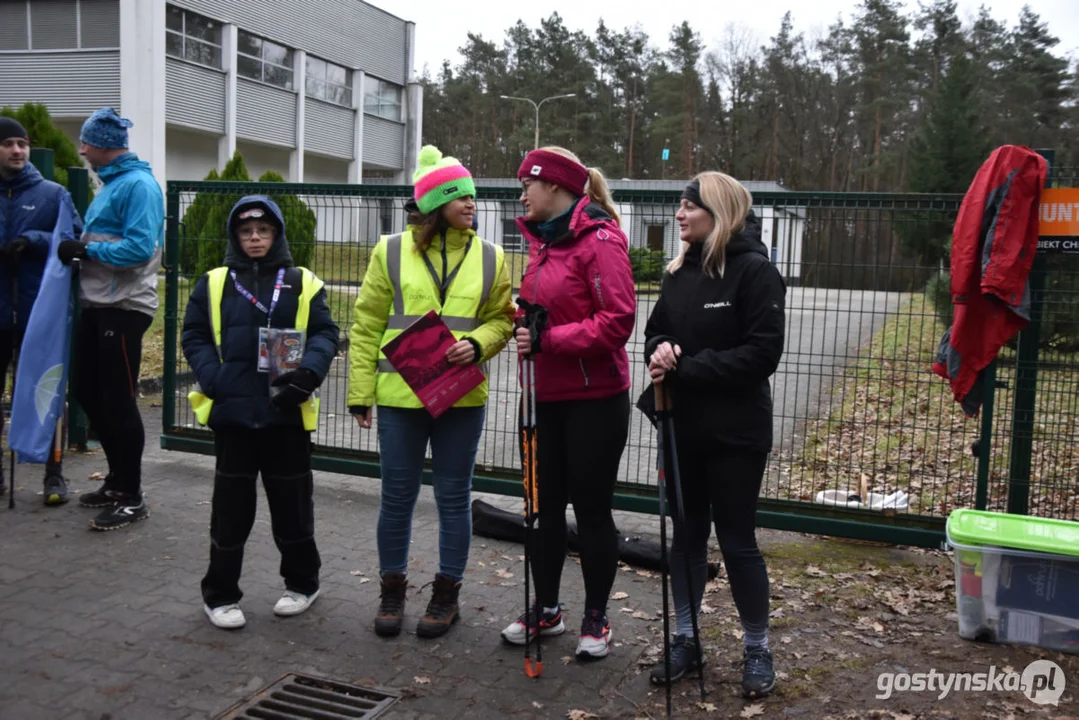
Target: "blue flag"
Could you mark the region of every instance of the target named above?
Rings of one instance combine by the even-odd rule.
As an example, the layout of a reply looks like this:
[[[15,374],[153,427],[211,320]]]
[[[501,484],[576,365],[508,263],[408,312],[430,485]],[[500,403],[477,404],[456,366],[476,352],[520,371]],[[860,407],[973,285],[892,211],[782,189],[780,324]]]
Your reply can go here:
[[[51,240],[49,253],[37,298],[34,303],[19,353],[8,441],[11,449],[18,453],[18,462],[45,463],[50,452],[58,420],[64,409],[70,353],[75,297],[72,291],[72,268],[60,262],[56,252],[59,242],[74,238],[73,219],[76,210],[65,193]]]

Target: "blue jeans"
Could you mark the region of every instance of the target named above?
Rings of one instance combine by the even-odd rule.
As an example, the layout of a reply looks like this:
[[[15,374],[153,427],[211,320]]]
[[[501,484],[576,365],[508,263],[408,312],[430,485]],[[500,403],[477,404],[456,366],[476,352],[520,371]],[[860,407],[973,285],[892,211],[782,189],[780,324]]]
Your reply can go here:
[[[477,448],[485,417],[485,407],[451,408],[435,420],[425,409],[411,409],[379,406],[377,413],[382,486],[377,538],[381,574],[407,573],[413,513],[420,488],[428,441],[432,450],[433,486],[439,517],[439,536],[440,572],[458,581],[462,579],[467,563],[472,532],[471,513],[471,486]]]

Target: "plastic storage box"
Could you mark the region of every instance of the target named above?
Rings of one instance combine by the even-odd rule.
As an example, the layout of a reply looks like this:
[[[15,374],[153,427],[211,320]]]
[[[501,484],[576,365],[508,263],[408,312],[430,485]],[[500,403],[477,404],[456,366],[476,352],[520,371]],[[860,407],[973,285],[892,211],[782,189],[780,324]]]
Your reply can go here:
[[[962,509],[951,512],[946,525],[947,542],[954,550],[959,633],[961,637],[980,641],[1034,645],[1043,648],[1079,654],[1079,523],[1018,515]]]

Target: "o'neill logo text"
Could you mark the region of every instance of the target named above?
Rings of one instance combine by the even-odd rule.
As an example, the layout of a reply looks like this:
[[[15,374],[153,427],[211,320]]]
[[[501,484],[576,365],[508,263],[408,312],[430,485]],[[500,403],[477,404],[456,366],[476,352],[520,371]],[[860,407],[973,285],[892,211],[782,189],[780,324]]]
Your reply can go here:
[[[730,307],[731,303],[728,301],[722,301],[724,302],[707,303],[703,305],[704,309],[709,309]]]

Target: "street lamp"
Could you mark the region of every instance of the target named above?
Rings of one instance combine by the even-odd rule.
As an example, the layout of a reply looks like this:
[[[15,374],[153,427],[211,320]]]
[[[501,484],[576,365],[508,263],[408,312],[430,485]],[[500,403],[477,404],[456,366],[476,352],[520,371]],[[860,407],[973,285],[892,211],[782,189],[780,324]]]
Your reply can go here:
[[[548,97],[543,99],[538,103],[528,98],[504,95],[500,95],[500,99],[523,101],[531,104],[535,109],[535,126],[534,149],[538,149],[539,141],[539,122],[540,118],[539,111],[541,106],[545,103],[552,100],[576,97],[574,93],[565,94]]]

